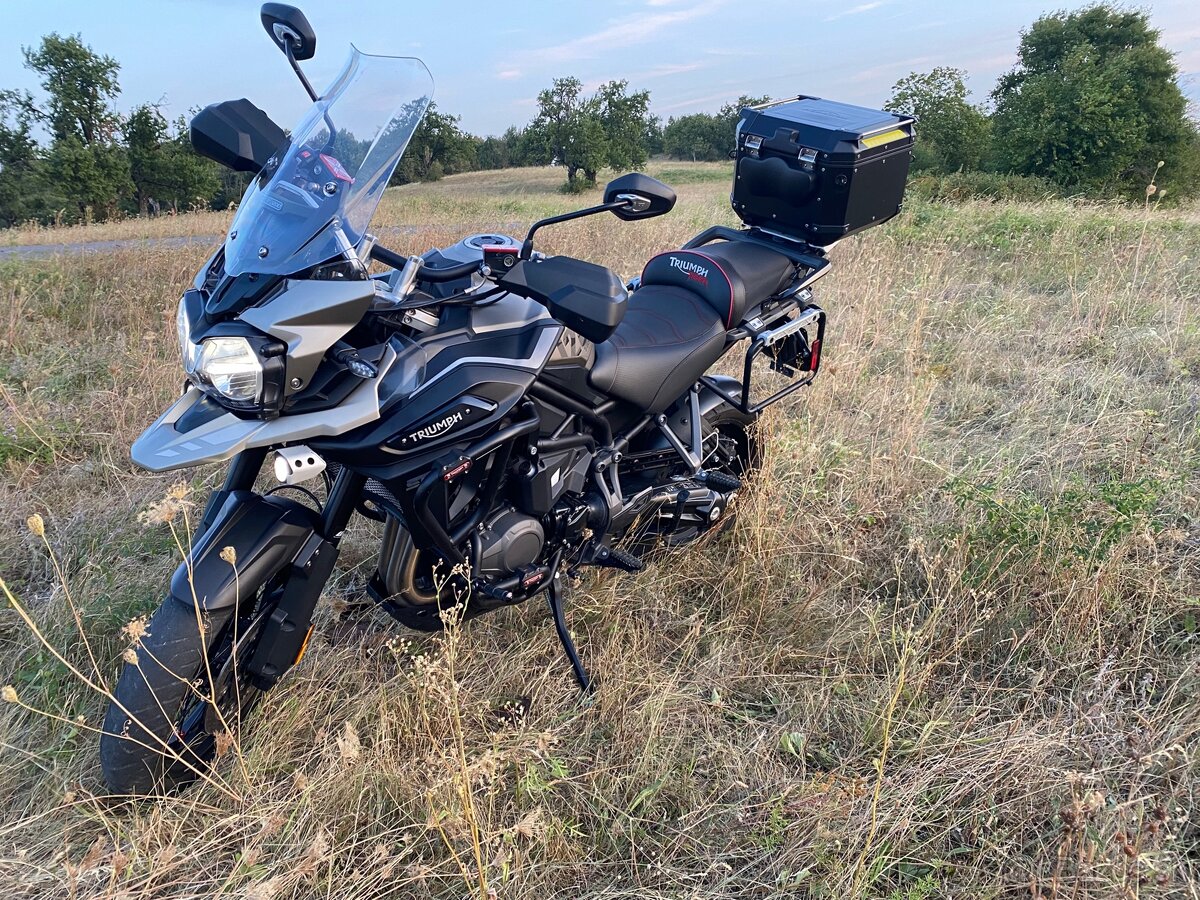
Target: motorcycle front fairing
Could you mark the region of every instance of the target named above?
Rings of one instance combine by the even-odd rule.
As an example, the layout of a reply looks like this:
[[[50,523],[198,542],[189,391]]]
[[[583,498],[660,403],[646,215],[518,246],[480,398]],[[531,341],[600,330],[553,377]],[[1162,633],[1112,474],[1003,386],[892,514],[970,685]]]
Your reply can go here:
[[[380,365],[379,377],[363,381],[344,401],[331,409],[284,416],[269,420],[244,418],[227,410],[193,385],[137,439],[130,450],[134,463],[148,471],[161,472],[229,459],[244,450],[302,441],[314,437],[340,434],[379,419],[381,404],[380,392],[385,376],[393,371],[401,357],[390,344]],[[417,370],[424,367],[422,353],[418,360],[404,359],[400,365],[416,363]],[[419,374],[415,372],[405,380],[415,383]]]
[[[354,386],[339,403],[319,411],[307,411],[302,401],[329,351],[360,322],[372,303],[376,289],[358,252],[387,183],[432,99],[432,80],[423,63],[411,58],[372,56],[353,49],[345,67],[248,187],[222,248],[209,259],[180,305],[179,329],[188,389],[132,446],[133,462],[155,472],[229,459],[243,450],[343,433],[379,418],[381,401],[417,387],[424,364],[423,354],[411,341],[395,337],[376,361],[377,376]],[[222,341],[226,355],[223,379],[205,369],[205,348]],[[229,373],[228,352],[241,350],[246,371]],[[343,267],[333,277],[320,271],[329,264]],[[223,385],[242,392],[236,397],[220,389]]]

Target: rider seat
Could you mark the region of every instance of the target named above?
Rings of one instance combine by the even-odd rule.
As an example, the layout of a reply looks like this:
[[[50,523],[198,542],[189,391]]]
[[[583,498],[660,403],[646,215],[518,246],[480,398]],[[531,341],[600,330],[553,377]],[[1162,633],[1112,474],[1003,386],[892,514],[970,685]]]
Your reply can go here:
[[[741,322],[746,311],[784,288],[790,281],[795,267],[786,257],[760,245],[730,241],[691,250],[668,251],[651,259],[643,271],[640,288],[630,295],[624,319],[609,339],[597,345],[590,381],[595,388],[654,414],[663,411],[711,366],[724,353],[727,332]]]

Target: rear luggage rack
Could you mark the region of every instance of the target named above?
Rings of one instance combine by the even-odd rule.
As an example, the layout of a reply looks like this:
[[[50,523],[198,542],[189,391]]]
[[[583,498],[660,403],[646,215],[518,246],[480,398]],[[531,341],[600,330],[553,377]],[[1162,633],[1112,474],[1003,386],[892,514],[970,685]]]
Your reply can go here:
[[[749,242],[766,247],[784,256],[807,271],[783,292],[767,301],[771,311],[752,315],[728,336],[733,342],[750,339],[743,365],[742,388],[740,396],[731,393],[717,380],[705,375],[700,380],[743,414],[753,415],[813,382],[818,372],[827,314],[812,301],[811,285],[828,273],[830,265],[822,250],[797,239],[756,228],[738,230],[723,226],[713,226],[683,245],[684,250],[694,249],[717,240]],[[789,383],[760,401],[751,401],[755,361],[765,355],[770,369],[789,379]],[[795,310],[794,316],[778,322]]]
[[[755,414],[813,382],[819,370],[822,343],[826,324],[826,313],[818,305],[808,305],[801,308],[798,314],[777,327],[768,330],[760,321],[761,330],[755,330],[753,319],[742,327],[751,340],[745,355],[740,396],[733,395],[717,380],[705,375],[700,381],[744,414]],[[789,379],[789,383],[758,402],[751,402],[755,361],[764,354],[769,362],[770,369]],[[809,336],[812,328],[816,331],[815,336]]]

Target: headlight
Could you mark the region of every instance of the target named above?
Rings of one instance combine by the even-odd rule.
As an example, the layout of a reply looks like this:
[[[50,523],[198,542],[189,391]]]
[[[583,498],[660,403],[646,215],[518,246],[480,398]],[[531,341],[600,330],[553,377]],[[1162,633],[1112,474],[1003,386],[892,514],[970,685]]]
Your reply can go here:
[[[183,366],[189,380],[215,400],[237,414],[270,419],[280,414],[283,408],[287,345],[242,323],[225,321],[210,325],[204,324],[203,314],[197,309],[198,291],[186,293],[177,314],[177,330]]]
[[[180,301],[177,316],[177,331],[180,347],[182,365],[186,373],[190,376],[194,372],[198,348],[191,340],[191,326],[185,299]]]
[[[242,337],[216,337],[203,340],[199,346],[199,352],[195,367],[195,375],[212,387],[225,399],[238,404],[256,404],[261,400],[263,385],[263,366],[249,341]]]

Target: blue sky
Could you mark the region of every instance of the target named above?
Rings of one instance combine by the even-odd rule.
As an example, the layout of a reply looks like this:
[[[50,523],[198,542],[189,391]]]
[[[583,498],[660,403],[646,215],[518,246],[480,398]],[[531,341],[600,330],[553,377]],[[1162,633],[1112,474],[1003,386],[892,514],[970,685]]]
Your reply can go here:
[[[616,0],[603,4],[538,0],[506,3],[300,0],[318,35],[318,55],[305,67],[319,90],[339,70],[351,41],[368,53],[421,56],[435,75],[439,107],[462,116],[464,127],[477,133],[495,133],[532,117],[537,92],[557,75],[574,74],[590,86],[618,77],[651,91],[653,111],[664,117],[717,107],[743,93],[782,96],[806,93],[867,105],[882,104],[895,80],[911,71],[947,64],[967,69],[974,94],[982,100],[1000,73],[1012,64],[1021,29],[1045,12],[1084,4],[1035,0],[952,1],[946,0],[855,0],[822,4],[761,0]],[[0,87],[36,87],[33,77],[22,68],[21,47],[35,44],[45,32],[81,33],[87,44],[121,61],[122,110],[141,101],[161,101],[172,117],[213,101],[247,96],[283,124],[291,124],[306,107],[305,96],[259,25],[255,0],[0,0]],[[1193,0],[1158,0],[1144,5],[1181,67],[1190,96],[1200,98],[1200,5]]]

